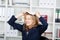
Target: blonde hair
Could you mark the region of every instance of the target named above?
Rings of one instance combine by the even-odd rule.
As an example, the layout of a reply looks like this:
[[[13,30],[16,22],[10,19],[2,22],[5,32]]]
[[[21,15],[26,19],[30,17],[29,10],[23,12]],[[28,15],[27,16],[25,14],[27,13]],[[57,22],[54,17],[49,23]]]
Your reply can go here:
[[[34,24],[32,28],[38,27],[36,26],[40,23],[38,23],[38,19],[36,15],[33,15],[27,12],[26,11],[24,19],[25,18],[26,20],[26,15],[28,15],[32,16],[32,20],[34,21]],[[27,25],[25,23],[24,26],[24,30],[25,28],[28,32],[29,29]]]

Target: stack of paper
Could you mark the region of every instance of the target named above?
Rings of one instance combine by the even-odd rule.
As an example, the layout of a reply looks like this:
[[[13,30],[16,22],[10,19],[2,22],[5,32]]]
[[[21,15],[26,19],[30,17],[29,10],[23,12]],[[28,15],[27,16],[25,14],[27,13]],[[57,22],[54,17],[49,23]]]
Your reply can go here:
[[[6,34],[8,34],[5,36],[16,37],[18,36],[18,31],[16,30],[9,30],[9,32],[8,30]]]
[[[55,5],[55,0],[40,0],[39,3],[40,7],[54,7]]]

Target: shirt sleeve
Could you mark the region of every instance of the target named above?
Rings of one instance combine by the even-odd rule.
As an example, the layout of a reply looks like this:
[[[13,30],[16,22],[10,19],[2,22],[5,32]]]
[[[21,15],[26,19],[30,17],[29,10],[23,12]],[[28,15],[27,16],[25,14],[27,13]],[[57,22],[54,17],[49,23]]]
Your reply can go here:
[[[21,25],[17,23],[14,22],[18,19],[14,17],[16,16],[13,15],[7,23],[13,27],[13,28],[18,30],[22,32],[23,29],[23,25]]]
[[[39,20],[42,24],[41,26],[39,23],[39,30],[41,34],[45,32],[48,27],[48,23],[46,21],[43,17],[40,17]]]

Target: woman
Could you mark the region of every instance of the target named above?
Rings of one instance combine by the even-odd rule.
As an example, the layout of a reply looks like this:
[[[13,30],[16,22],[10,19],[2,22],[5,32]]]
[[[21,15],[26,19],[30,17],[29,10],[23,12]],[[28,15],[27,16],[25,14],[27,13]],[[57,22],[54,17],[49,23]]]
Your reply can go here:
[[[42,40],[40,39],[42,32],[43,34],[46,29],[47,29],[48,25],[48,24],[43,17],[41,17],[39,13],[37,13],[34,15],[29,14],[27,11],[26,13],[22,14],[23,16],[24,14],[24,24],[22,25],[15,23],[15,22],[21,15],[20,15],[14,16],[14,14],[8,22],[12,27],[13,25],[13,28],[18,30],[22,32],[22,40]],[[39,21],[43,24],[41,25],[40,23],[39,25]],[[39,19],[39,20],[38,21],[38,19]]]

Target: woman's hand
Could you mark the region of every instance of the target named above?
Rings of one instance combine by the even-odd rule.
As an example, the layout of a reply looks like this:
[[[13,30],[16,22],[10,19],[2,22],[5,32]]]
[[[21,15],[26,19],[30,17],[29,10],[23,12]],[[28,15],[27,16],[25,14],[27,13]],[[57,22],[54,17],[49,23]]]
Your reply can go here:
[[[17,19],[22,16],[24,16],[24,12],[21,13],[15,16]]]
[[[34,14],[39,18],[40,18],[40,14],[41,13],[37,12]]]

